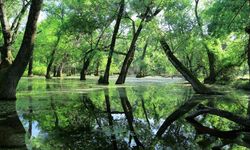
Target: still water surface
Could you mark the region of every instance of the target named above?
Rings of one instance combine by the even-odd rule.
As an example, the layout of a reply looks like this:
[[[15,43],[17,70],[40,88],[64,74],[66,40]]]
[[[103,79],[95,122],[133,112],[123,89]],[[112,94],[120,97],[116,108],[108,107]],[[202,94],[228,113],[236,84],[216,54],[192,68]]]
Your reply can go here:
[[[241,130],[243,127],[235,123],[224,118],[209,114],[201,114],[195,118],[195,123],[190,122],[186,118],[202,106],[225,110],[247,119],[250,115],[249,93],[237,90],[224,88],[228,96],[205,96],[195,95],[190,86],[183,80],[179,78],[169,79],[159,77],[142,79],[128,78],[126,84],[122,86],[116,86],[113,78],[110,86],[101,86],[96,84],[98,78],[93,78],[85,82],[81,82],[76,79],[62,79],[46,80],[42,78],[35,78],[33,79],[23,78],[19,84],[16,104],[9,102],[2,102],[2,118],[7,114],[11,116],[3,122],[2,121],[0,130],[9,130],[9,133],[3,134],[11,134],[11,140],[6,140],[6,144],[12,140],[12,145],[16,145],[17,149],[25,149],[25,145],[28,149],[56,150],[67,149],[85,149],[89,150],[94,149],[175,149],[179,150],[190,149],[248,149],[250,144],[249,131]],[[11,121],[12,127],[4,125]],[[17,116],[13,115],[16,107]],[[211,131],[203,127],[208,127],[213,130]],[[12,113],[3,113],[4,111]]]

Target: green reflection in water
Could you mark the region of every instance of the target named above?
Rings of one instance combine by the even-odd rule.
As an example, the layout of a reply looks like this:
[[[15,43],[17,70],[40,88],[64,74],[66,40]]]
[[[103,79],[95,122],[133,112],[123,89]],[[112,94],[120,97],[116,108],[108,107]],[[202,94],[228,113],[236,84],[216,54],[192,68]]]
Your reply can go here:
[[[194,95],[190,87],[183,83],[181,79],[172,80],[162,79],[144,79],[137,83],[132,77],[125,86],[116,86],[112,84],[108,87],[96,85],[96,80],[90,80],[86,82],[81,82],[77,80],[54,80],[48,81],[41,79],[23,79],[20,84],[17,105],[17,110],[19,117],[27,132],[26,143],[28,148],[39,149],[129,149],[136,148],[140,149],[144,148],[149,149],[210,149],[213,147],[228,149],[247,149],[247,142],[241,142],[233,140],[229,142],[217,137],[206,134],[199,134],[192,125],[184,118],[196,110],[199,104],[226,110],[245,117],[249,117],[249,101],[248,94],[240,91],[235,91],[229,90],[230,98],[223,96],[206,97],[198,95]],[[205,126],[225,131],[234,130],[241,128],[238,124],[233,123],[223,118],[205,114],[197,117],[197,120]],[[241,134],[244,139],[248,135]]]

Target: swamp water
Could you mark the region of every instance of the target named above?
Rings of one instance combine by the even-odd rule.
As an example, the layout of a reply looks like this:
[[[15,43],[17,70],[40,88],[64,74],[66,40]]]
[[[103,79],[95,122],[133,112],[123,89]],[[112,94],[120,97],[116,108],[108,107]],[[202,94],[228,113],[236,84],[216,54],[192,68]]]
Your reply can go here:
[[[225,88],[224,92],[228,92],[228,96],[205,96],[195,95],[190,86],[183,79],[168,79],[159,77],[142,79],[128,78],[125,85],[121,86],[114,85],[115,79],[111,79],[111,85],[107,86],[96,85],[97,79],[93,78],[81,83],[78,79],[48,80],[41,78],[28,79],[23,77],[18,87],[17,102],[0,102],[0,149],[8,148],[23,149],[59,150],[104,149],[171,149],[175,150],[198,149],[248,149],[250,146],[249,130],[241,130],[242,126],[219,116],[208,114],[201,114],[191,121],[185,118],[203,106],[225,110],[245,118],[250,118],[250,109],[249,94],[243,91]]]

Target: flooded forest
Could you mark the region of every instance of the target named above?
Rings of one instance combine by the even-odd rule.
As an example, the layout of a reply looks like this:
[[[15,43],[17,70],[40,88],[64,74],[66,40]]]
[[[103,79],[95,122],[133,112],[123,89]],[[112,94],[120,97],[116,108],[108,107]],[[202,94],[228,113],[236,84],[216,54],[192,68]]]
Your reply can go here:
[[[135,150],[245,150],[250,149],[250,0],[0,0],[0,150]]]

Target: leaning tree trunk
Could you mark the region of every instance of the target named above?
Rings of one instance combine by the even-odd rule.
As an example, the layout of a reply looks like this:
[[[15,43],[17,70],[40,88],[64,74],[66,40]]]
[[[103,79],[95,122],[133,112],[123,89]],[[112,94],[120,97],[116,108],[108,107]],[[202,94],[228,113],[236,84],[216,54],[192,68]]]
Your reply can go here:
[[[99,81],[100,84],[109,84],[109,76],[110,68],[112,61],[112,57],[114,52],[116,41],[116,40],[118,33],[120,25],[121,20],[123,15],[125,4],[125,0],[121,0],[121,2],[119,10],[117,17],[116,22],[114,29],[111,43],[110,50],[108,58],[106,67],[103,79],[100,78]]]
[[[187,81],[191,84],[193,88],[196,92],[196,93],[201,94],[216,94],[216,93],[212,91],[204,85],[188,70],[174,55],[171,50],[169,46],[163,37],[160,41],[162,47],[166,55],[175,68],[180,72]]]
[[[124,84],[125,82],[125,81],[127,74],[129,68],[134,58],[135,49],[136,43],[138,39],[140,34],[143,27],[143,22],[144,24],[145,17],[141,20],[141,22],[136,32],[133,37],[130,47],[127,53],[122,66],[119,76],[116,82],[116,84]],[[146,14],[145,16],[147,16],[149,10],[146,10],[148,11],[144,14]]]
[[[32,0],[32,4],[31,5],[27,23],[22,43],[17,55],[16,58],[11,66],[1,75],[0,84],[0,99],[5,99],[3,100],[9,99],[11,100],[16,99],[16,88],[18,84],[18,83],[22,76],[27,66],[33,51],[32,47],[34,43],[35,36],[36,30],[36,26],[40,11],[42,6],[43,0]]]

